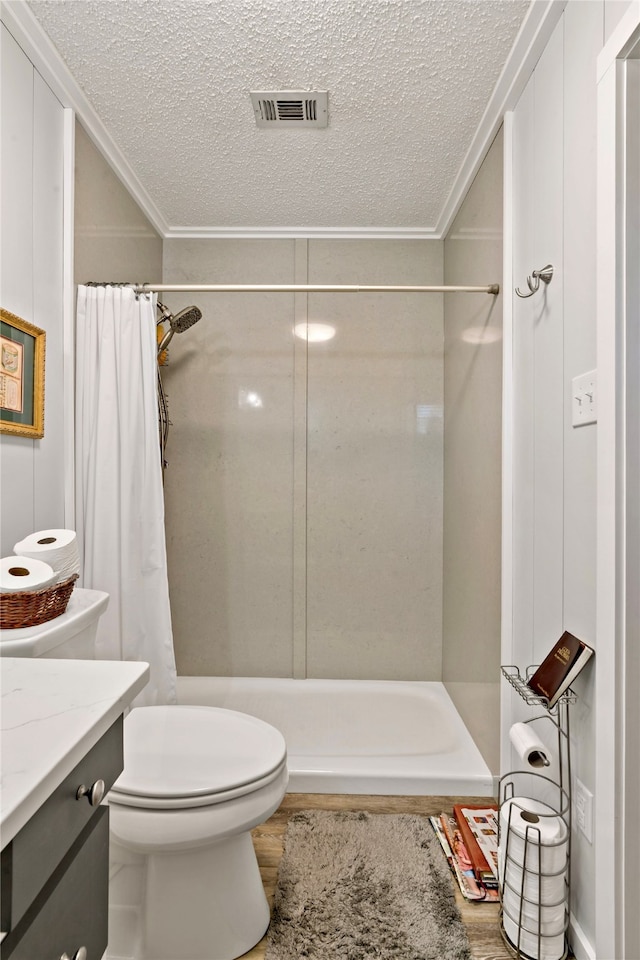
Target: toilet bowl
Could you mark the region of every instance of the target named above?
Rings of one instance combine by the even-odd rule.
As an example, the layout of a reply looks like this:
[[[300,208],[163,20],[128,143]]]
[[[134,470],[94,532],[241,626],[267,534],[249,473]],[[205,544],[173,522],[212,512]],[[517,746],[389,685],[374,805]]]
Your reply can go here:
[[[230,960],[245,953],[261,939],[269,924],[269,911],[249,831],[267,819],[280,804],[287,786],[286,748],[283,737],[275,728],[253,717],[217,707],[160,706],[134,709],[125,720],[124,772],[109,793],[113,862],[138,866],[145,884],[134,923],[138,947],[134,954],[146,960]],[[114,928],[118,924],[118,911],[114,910]],[[122,939],[114,929],[114,940]]]
[[[252,948],[265,934],[270,914],[249,832],[275,812],[285,793],[288,780],[285,740],[277,729],[254,717],[222,708],[172,705],[134,708],[124,721],[124,771],[105,799],[110,809],[111,852],[108,960],[233,960]],[[109,599],[104,592],[75,588],[65,615],[35,627],[0,631],[0,655],[93,659],[97,622]]]

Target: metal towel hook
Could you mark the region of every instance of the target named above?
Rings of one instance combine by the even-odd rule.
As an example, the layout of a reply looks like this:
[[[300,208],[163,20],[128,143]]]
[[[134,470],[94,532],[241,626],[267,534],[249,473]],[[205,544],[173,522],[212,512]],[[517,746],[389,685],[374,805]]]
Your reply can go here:
[[[541,281],[546,284],[550,283],[552,279],[554,271],[553,265],[549,264],[539,270],[534,270],[531,276],[527,276],[527,283],[530,293],[522,293],[517,287],[515,291],[520,298],[528,298],[538,291]]]

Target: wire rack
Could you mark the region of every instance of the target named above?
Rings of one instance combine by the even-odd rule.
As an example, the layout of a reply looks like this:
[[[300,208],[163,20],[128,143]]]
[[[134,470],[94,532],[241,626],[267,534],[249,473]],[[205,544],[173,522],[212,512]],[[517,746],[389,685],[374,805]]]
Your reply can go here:
[[[511,686],[530,707],[539,708],[534,716],[523,722],[542,720],[554,726],[557,744],[557,777],[552,778],[527,769],[511,771],[500,778],[500,807],[528,788],[533,795],[539,789],[548,795],[550,789],[555,799],[549,805],[554,815],[561,818],[566,826],[566,858],[553,876],[545,872],[540,857],[540,838],[533,826],[525,835],[523,864],[517,864],[511,857],[512,836],[511,815],[513,805],[509,807],[508,822],[500,843],[503,866],[501,871],[500,892],[501,899],[500,930],[510,956],[527,960],[541,960],[553,954],[555,960],[565,960],[569,955],[568,941],[570,860],[571,850],[571,772],[569,714],[569,706],[577,700],[575,693],[569,688],[550,709],[546,698],[535,693],[527,683],[538,665],[529,666],[523,675],[516,665],[501,666],[501,672]],[[547,905],[543,903],[543,890],[559,872],[561,876],[564,898],[564,922],[562,931],[554,930],[553,937],[543,931],[543,919]],[[521,907],[516,917],[505,904],[505,886],[509,864],[519,870],[522,885],[515,891]],[[533,867],[527,866],[530,852],[535,855],[536,847],[538,860]],[[562,935],[562,952],[555,946]],[[514,889],[511,885],[508,891],[512,903]],[[511,932],[510,937],[505,929],[505,917]],[[502,832],[502,815],[499,819]]]
[[[558,700],[553,708],[549,708],[547,697],[536,694],[527,683],[537,668],[537,665],[532,665],[526,668],[525,677],[522,676],[519,667],[512,665],[502,665],[501,670],[502,674],[525,702],[530,705],[543,707],[551,713],[556,712],[556,708],[561,704],[576,703],[577,697],[570,687]]]

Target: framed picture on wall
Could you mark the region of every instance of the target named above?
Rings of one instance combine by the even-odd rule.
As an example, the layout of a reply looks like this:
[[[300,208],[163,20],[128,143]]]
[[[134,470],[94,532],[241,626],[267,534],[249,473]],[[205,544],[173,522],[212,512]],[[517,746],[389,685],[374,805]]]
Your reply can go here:
[[[44,381],[46,332],[4,309],[0,308],[0,433],[36,438],[42,438],[44,434]]]

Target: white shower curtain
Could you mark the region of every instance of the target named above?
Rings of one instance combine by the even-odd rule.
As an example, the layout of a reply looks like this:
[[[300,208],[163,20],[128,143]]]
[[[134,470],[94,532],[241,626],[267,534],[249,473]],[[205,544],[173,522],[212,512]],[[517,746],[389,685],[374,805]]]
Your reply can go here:
[[[78,288],[76,356],[76,523],[81,559],[81,585],[108,592],[111,600],[98,628],[96,658],[148,661],[152,678],[134,705],[147,705],[175,702],[176,676],[168,588],[162,480],[159,446],[156,388],[156,295],[136,296],[131,287],[108,286]]]

